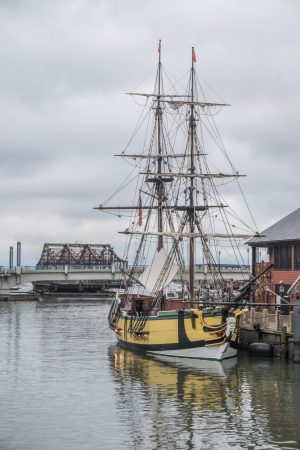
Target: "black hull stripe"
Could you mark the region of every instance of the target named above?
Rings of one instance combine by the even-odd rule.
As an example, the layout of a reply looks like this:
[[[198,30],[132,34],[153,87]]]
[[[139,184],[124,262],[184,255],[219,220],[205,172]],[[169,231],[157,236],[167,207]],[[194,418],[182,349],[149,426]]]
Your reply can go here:
[[[191,343],[186,333],[184,322],[185,317],[183,311],[178,311],[178,340],[179,344],[187,347],[191,345],[189,344]]]
[[[128,342],[123,340],[119,339],[119,344],[123,347],[134,350],[149,350],[147,351],[155,350],[159,351],[162,350],[174,350],[179,349],[192,348],[203,347],[207,345],[222,343],[224,342],[224,338],[220,338],[208,341],[202,340],[191,342],[191,341],[184,343],[162,344],[142,344]]]

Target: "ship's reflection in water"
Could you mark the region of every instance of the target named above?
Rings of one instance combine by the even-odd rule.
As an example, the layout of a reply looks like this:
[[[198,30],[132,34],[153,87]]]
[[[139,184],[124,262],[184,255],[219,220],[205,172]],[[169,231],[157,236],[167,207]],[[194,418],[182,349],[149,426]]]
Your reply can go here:
[[[263,450],[289,448],[300,449],[300,365],[278,360],[252,359],[245,355],[224,364],[203,362],[197,365],[194,361],[162,361],[120,349],[114,345],[114,336],[107,327],[107,315],[111,304],[102,301],[66,302],[52,300],[47,302],[0,302],[0,450],[156,450],[193,449],[197,450],[256,449]]]
[[[109,350],[112,375],[115,381],[117,409],[121,426],[132,430],[132,448],[137,449],[238,449],[242,448],[255,449],[300,448],[300,432],[296,424],[300,422],[300,366],[274,360],[250,359],[246,356],[221,363],[217,362],[198,362],[191,360],[159,360],[122,349],[113,345]]]

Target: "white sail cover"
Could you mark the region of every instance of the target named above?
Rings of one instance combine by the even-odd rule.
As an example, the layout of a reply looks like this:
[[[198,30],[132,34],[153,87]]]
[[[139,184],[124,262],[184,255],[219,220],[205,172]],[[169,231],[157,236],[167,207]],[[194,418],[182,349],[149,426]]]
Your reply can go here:
[[[168,256],[168,254],[163,247],[156,255],[152,262],[139,277],[139,281],[148,291],[153,292],[155,287],[155,292],[159,291],[169,284],[176,274],[180,268],[174,263],[170,263],[170,266],[165,266]],[[162,271],[165,271],[164,275],[162,275]],[[158,284],[157,283],[159,278],[161,278]]]

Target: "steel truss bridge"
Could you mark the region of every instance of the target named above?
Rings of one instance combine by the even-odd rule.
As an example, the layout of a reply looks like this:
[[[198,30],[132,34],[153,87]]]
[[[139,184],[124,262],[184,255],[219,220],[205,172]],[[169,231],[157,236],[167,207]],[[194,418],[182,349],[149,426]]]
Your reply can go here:
[[[17,254],[17,266],[13,268],[10,260],[10,267],[0,267],[0,294],[7,294],[11,288],[22,283],[30,282],[40,284],[52,282],[63,283],[83,283],[97,284],[114,283],[118,284],[121,280],[124,269],[131,269],[128,265],[127,261],[117,256],[112,246],[108,244],[80,244],[82,243],[69,244],[45,243],[37,266],[21,266],[20,259],[20,245],[19,248],[19,257]],[[218,266],[225,280],[240,281],[246,281],[249,277],[249,266],[242,267],[232,265],[224,264]],[[207,277],[205,267],[198,265],[196,268],[195,279],[196,283]],[[138,270],[140,273],[146,268],[141,266]]]
[[[66,244],[45,243],[38,263],[36,267],[38,269],[61,269],[66,265],[74,267],[91,267],[89,268],[98,267],[106,268],[113,267],[116,269],[125,269],[127,266],[127,261],[117,256],[113,248],[110,244],[84,244],[78,243],[72,244],[64,243]]]

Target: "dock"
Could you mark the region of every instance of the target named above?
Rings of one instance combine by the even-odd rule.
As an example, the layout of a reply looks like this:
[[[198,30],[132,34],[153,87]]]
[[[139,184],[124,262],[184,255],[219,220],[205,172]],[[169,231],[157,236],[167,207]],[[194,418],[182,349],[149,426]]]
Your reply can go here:
[[[260,342],[271,344],[274,349],[274,356],[279,357],[293,359],[294,349],[294,311],[290,310],[288,314],[281,314],[280,310],[276,309],[275,313],[270,313],[268,309],[264,309],[261,311],[256,311],[256,308],[252,307],[241,316],[239,332],[239,346],[244,349],[248,349],[250,344]]]

